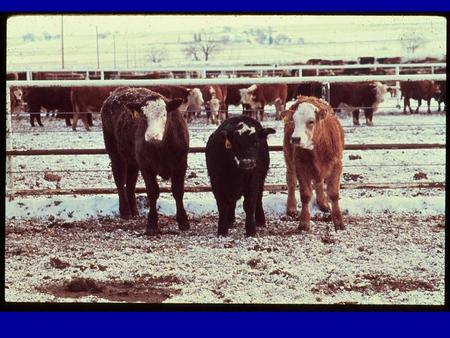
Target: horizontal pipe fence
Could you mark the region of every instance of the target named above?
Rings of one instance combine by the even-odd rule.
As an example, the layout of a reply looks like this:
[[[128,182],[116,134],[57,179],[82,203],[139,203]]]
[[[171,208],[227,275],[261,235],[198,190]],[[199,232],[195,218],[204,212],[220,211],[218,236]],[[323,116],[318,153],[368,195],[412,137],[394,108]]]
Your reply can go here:
[[[403,65],[382,65],[387,68],[396,68],[396,75],[332,76],[314,76],[302,77],[300,71],[299,76],[282,77],[234,78],[165,79],[101,80],[65,80],[7,81],[6,103],[7,121],[6,129],[7,133],[7,173],[12,173],[12,156],[70,155],[106,155],[106,149],[12,149],[11,135],[12,131],[12,122],[10,108],[10,87],[14,86],[21,87],[80,87],[133,86],[176,85],[251,84],[295,83],[316,82],[328,83],[335,82],[350,82],[428,80],[446,80],[446,74],[399,74],[399,67],[421,67],[420,63]],[[14,189],[13,178],[8,177],[6,194],[11,198],[15,196],[81,194],[101,194],[116,193],[116,188],[85,188],[63,189]],[[445,182],[409,183],[398,183],[368,184],[342,184],[343,189],[353,188],[360,189],[416,188],[445,188]],[[369,144],[355,145],[350,144],[345,146],[346,150],[421,149],[433,149],[446,148],[446,144]],[[359,68],[382,68],[381,65],[370,64],[368,65],[329,66],[292,66],[272,68],[267,70],[320,69]],[[265,186],[266,191],[286,191],[287,187],[283,184]],[[209,186],[188,187],[184,191],[193,192],[212,191]],[[205,152],[205,147],[193,147],[188,150],[192,153],[201,153]],[[282,151],[283,147],[279,145],[269,147],[269,151]],[[160,192],[169,192],[170,188],[162,187]],[[146,191],[143,187],[135,189],[139,193]],[[434,66],[445,67],[445,63]],[[251,70],[265,70],[255,67]],[[432,64],[424,64],[428,68]]]

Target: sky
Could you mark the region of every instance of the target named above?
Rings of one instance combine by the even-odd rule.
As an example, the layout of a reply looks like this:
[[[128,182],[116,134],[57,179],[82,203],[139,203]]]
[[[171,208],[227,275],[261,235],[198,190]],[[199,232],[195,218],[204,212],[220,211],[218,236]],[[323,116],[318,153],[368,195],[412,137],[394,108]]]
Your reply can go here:
[[[253,26],[270,26],[281,29],[296,26],[305,28],[336,24],[343,33],[353,30],[355,25],[370,31],[370,26],[381,25],[406,25],[410,24],[419,25],[435,25],[438,30],[445,29],[445,17],[429,16],[344,16],[332,15],[322,16],[312,15],[308,16],[292,15],[144,15],[64,15],[64,34],[91,34],[97,25],[100,32],[105,31],[124,33],[159,32],[185,32],[224,26],[236,27]],[[8,37],[19,37],[29,32],[38,33],[47,32],[51,34],[59,34],[61,25],[61,15],[19,15],[9,18],[7,25]]]

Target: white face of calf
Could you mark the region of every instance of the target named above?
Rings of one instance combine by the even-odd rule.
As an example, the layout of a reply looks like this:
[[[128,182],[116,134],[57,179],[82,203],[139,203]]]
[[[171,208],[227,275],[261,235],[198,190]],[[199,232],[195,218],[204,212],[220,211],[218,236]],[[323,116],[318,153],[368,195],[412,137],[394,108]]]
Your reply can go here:
[[[375,82],[376,90],[376,104],[380,103],[384,101],[385,94],[387,93],[388,89],[389,88],[385,85],[379,82]]]
[[[154,100],[148,101],[146,105],[142,107],[142,111],[146,117],[147,121],[147,128],[145,132],[145,141],[149,142],[156,141],[162,141],[164,134],[167,118],[166,103],[161,99]]]
[[[255,85],[253,85],[248,88],[244,89],[240,89],[241,103],[250,105],[252,109],[259,108],[259,106],[260,106],[258,102],[254,101],[254,96],[253,98],[254,90],[255,92],[257,86]]]
[[[316,114],[317,108],[313,105],[309,103],[301,103],[298,108],[293,115],[293,120],[295,124],[294,132],[291,137],[291,142],[297,146],[302,148],[311,150],[314,148],[313,143],[313,130],[316,119]]]
[[[13,95],[14,95],[16,100],[18,101],[22,101],[23,95],[23,93],[21,89],[20,88],[16,88],[15,90],[14,88]]]

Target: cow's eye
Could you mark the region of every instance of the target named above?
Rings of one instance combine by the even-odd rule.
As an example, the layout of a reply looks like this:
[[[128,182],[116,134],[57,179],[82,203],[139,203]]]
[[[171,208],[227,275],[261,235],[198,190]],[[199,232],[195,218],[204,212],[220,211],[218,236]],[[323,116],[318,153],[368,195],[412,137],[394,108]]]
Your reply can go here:
[[[307,126],[310,128],[313,127],[313,126],[315,122],[315,121],[312,120],[307,122]]]

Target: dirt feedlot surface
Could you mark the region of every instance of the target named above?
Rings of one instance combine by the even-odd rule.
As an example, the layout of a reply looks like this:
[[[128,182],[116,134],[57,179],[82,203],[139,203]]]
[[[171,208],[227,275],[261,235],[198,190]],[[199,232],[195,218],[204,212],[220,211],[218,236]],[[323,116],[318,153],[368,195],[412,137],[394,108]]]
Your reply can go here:
[[[326,218],[316,217],[310,233],[298,233],[296,220],[284,217],[268,219],[268,226],[259,229],[258,238],[244,237],[244,220],[238,216],[237,229],[232,229],[228,238],[216,237],[217,219],[215,215],[192,219],[190,231],[179,233],[173,217],[160,217],[163,235],[153,238],[143,237],[145,219],[122,221],[115,218],[99,218],[94,220],[72,222],[31,220],[11,220],[6,227],[6,300],[13,302],[109,302],[244,303],[343,304],[444,304],[444,216],[419,216],[411,214],[380,214],[356,217],[346,216],[347,230],[336,233],[327,229]]]
[[[340,203],[347,229],[336,233],[326,215],[318,212],[312,203],[313,224],[309,233],[297,232],[298,221],[284,216],[286,195],[265,193],[263,201],[268,226],[259,229],[257,238],[245,238],[242,202],[238,203],[237,226],[227,238],[217,238],[217,215],[215,203],[211,193],[185,194],[185,205],[191,221],[191,230],[179,233],[174,218],[174,203],[170,194],[162,194],[159,201],[160,224],[164,234],[154,238],[143,237],[147,209],[143,198],[139,198],[141,218],[128,221],[117,219],[118,201],[116,195],[17,198],[6,202],[6,225],[5,296],[7,302],[73,302],[226,303],[351,304],[444,304],[445,236],[445,189],[406,189],[342,190]],[[345,151],[343,183],[435,182],[445,181],[445,149],[415,150]],[[13,171],[30,171],[15,174],[15,188],[20,189],[56,188],[55,183],[44,179],[44,172],[54,172],[62,177],[58,184],[61,189],[80,187],[114,187],[107,155],[92,156],[48,156],[16,157],[13,161]],[[445,114],[393,115],[386,113],[374,116],[375,127],[353,127],[349,118],[341,120],[345,130],[347,144],[379,143],[446,143]],[[103,141],[98,119],[92,132],[68,132],[62,120],[43,120],[45,127],[30,130],[27,119],[13,120],[13,145],[14,149],[86,148],[103,148]],[[209,185],[203,154],[190,154],[186,185]],[[283,156],[281,152],[271,152],[271,166],[266,183],[271,184],[285,183]],[[191,146],[203,146],[214,128],[196,120],[190,127]],[[277,134],[269,138],[269,144],[281,145],[282,123],[270,119],[263,124],[277,128]],[[386,106],[394,106],[392,100]],[[137,185],[143,186],[141,178]]]

